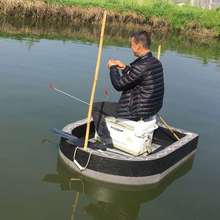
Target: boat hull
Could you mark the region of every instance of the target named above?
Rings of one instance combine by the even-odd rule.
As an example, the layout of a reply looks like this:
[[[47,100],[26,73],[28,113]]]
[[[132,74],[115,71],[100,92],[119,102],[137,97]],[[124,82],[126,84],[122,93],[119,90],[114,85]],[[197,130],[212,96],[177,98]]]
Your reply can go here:
[[[69,143],[65,139],[61,139],[59,153],[60,158],[73,170],[87,177],[101,181],[115,184],[130,185],[144,185],[156,183],[158,182],[195,154],[198,140],[198,135],[196,134],[177,129],[177,132],[181,132],[185,135],[178,141],[176,141],[157,153],[144,157],[137,157],[125,158],[118,156],[109,155],[99,150],[91,150],[85,151],[81,148]],[[63,129],[65,131],[71,133],[76,128],[82,126],[85,121],[82,121],[70,124]]]

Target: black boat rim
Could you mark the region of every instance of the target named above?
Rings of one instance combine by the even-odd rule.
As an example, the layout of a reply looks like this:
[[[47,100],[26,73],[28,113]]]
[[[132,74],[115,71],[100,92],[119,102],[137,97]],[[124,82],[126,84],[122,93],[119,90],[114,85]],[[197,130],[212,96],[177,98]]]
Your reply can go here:
[[[121,151],[115,150],[115,152],[111,151],[107,151],[107,153],[104,151],[88,148],[87,151],[89,153],[95,154],[95,155],[107,158],[114,158],[118,160],[124,160],[141,161],[145,160],[144,161],[157,159],[165,157],[183,146],[185,144],[198,137],[198,134],[181,129],[175,128],[176,127],[171,127],[174,131],[185,135],[179,140],[173,141],[175,142],[166,147],[162,150],[158,151],[158,152],[147,155],[147,153],[138,156],[134,156],[123,152],[119,153],[116,153]],[[83,125],[86,124],[86,119],[83,119],[78,121],[70,123],[63,128],[63,131],[67,132],[67,133],[71,134],[74,129]],[[163,124],[159,123],[159,127],[166,128]],[[83,148],[79,148],[79,150],[83,150]],[[116,157],[114,156],[117,155]]]

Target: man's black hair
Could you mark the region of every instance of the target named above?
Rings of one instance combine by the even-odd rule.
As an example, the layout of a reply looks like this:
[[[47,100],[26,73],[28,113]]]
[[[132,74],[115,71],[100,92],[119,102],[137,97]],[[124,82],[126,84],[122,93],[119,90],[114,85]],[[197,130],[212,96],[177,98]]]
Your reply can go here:
[[[143,31],[140,31],[132,33],[131,37],[135,39],[136,43],[142,43],[143,47],[147,49],[150,48],[151,42],[151,34],[149,32]]]

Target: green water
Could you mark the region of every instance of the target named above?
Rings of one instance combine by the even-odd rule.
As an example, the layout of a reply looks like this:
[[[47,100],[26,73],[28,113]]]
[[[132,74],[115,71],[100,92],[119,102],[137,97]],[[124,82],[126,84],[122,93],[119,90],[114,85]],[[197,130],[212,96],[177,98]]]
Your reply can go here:
[[[73,41],[40,39],[36,40],[24,39],[13,39],[9,36],[0,38],[0,135],[1,139],[0,156],[0,219],[5,220],[17,219],[22,220],[30,219],[46,220],[75,219],[79,220],[96,219],[144,219],[191,220],[220,219],[219,206],[220,194],[219,190],[220,178],[219,145],[220,117],[220,45],[216,41],[215,46],[204,44],[192,44],[172,39],[165,41],[161,58],[165,71],[166,94],[162,113],[169,123],[174,126],[199,133],[200,137],[198,148],[194,161],[189,161],[161,183],[151,188],[135,189],[118,188],[84,180],[71,180],[71,178],[79,178],[67,171],[59,162],[57,157],[58,149],[57,145],[58,141],[49,131],[53,127],[61,128],[68,123],[86,117],[87,107],[48,90],[48,85],[51,81],[59,88],[86,100],[88,100],[91,85],[92,75],[95,66],[97,46],[94,42],[86,43],[79,38]],[[111,57],[120,59],[125,62],[131,62],[133,57],[129,48],[124,44],[113,41],[104,48],[100,77],[97,90],[96,100],[117,100],[119,95],[109,84],[109,77],[106,62]],[[105,87],[109,88],[110,96],[105,98],[103,91]],[[79,196],[78,204],[74,201]],[[156,49],[157,42],[153,44]],[[74,213],[73,203],[76,207]]]

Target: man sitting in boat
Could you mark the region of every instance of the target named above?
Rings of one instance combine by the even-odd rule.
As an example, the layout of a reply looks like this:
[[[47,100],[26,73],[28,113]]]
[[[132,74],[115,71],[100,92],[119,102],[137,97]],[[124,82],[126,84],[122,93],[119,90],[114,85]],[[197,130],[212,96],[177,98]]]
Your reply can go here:
[[[154,57],[150,49],[151,39],[150,34],[144,31],[142,31],[133,33],[130,40],[132,52],[137,58],[130,65],[126,65],[119,60],[110,59],[107,65],[110,70],[110,76],[113,87],[118,91],[122,92],[120,99],[118,103],[104,102],[94,103],[93,114],[93,118],[96,130],[103,143],[108,139],[111,138],[107,127],[105,118],[108,116],[112,116],[118,118],[127,119],[133,121],[141,121],[139,120],[147,121],[157,114],[162,107],[164,94],[164,89],[163,68],[161,63],[158,59]]]

